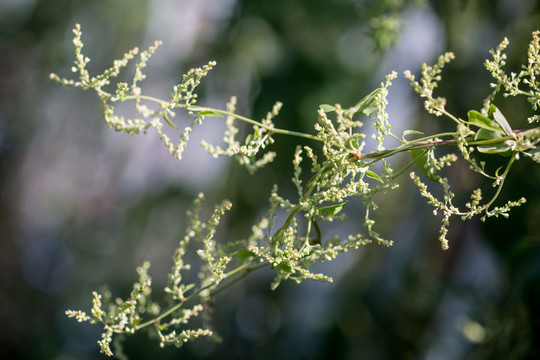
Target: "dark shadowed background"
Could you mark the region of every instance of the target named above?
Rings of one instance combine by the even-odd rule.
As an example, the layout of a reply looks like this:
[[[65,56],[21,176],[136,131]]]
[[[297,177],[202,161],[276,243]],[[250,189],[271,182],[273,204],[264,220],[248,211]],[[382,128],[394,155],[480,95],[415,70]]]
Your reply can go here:
[[[533,31],[540,28],[540,4],[534,0],[433,1],[291,0],[256,1],[242,0],[95,0],[0,0],[0,359],[101,359],[97,345],[100,328],[79,324],[63,315],[66,308],[90,309],[92,292],[107,284],[115,295],[127,297],[141,259],[151,259],[155,289],[163,288],[175,246],[185,231],[185,211],[199,191],[207,193],[206,211],[226,197],[234,207],[221,224],[218,242],[247,237],[255,220],[267,211],[267,200],[273,183],[293,195],[291,158],[298,139],[279,136],[275,162],[252,177],[229,159],[213,159],[197,145],[203,139],[215,144],[221,141],[224,124],[212,117],[194,132],[183,161],[173,160],[155,134],[133,137],[113,133],[104,125],[95,96],[75,89],[67,90],[49,80],[51,71],[69,77],[73,56],[71,28],[80,22],[90,71],[100,72],[133,46],[147,47],[156,39],[165,42],[149,63],[143,90],[163,98],[186,70],[215,59],[218,65],[202,83],[200,103],[222,108],[231,95],[239,96],[238,113],[262,118],[277,100],[285,104],[276,126],[311,133],[319,103],[352,105],[380,84],[390,70],[418,72],[422,62],[432,63],[443,51],[453,51],[457,58],[445,70],[438,94],[447,97],[449,111],[463,118],[469,109],[480,109],[489,89],[490,76],[481,63],[506,35],[511,41],[507,69],[518,72]],[[216,297],[214,326],[224,340],[219,345],[203,340],[183,347],[159,349],[158,342],[139,335],[126,339],[125,350],[131,359],[529,359],[540,358],[540,169],[528,158],[516,164],[501,195],[501,203],[525,196],[529,202],[511,212],[511,218],[450,224],[450,251],[441,251],[438,239],[438,220],[405,175],[399,191],[379,199],[378,230],[396,244],[391,248],[370,245],[316,267],[335,279],[333,284],[308,282],[298,285],[289,282],[270,292],[271,271],[257,273]],[[401,76],[390,90],[390,121],[396,134],[412,127],[428,133],[453,130],[451,122],[425,114],[421,102]],[[462,201],[475,187],[490,190],[490,184],[468,173],[466,166],[459,163],[450,176]],[[495,102],[515,128],[524,127],[531,110],[524,100],[499,98]],[[359,204],[350,204],[349,220],[323,229],[326,235],[363,231]],[[396,157],[395,168],[409,159]]]

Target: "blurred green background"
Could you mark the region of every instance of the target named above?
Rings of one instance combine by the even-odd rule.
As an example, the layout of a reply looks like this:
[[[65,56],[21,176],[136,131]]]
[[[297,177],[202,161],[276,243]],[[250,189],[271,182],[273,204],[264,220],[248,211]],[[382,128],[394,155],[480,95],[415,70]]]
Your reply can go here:
[[[213,159],[198,146],[201,139],[218,144],[225,125],[213,118],[195,131],[183,162],[169,156],[155,135],[131,137],[106,130],[94,94],[67,90],[49,80],[50,71],[69,77],[73,56],[71,28],[80,22],[91,71],[100,72],[133,46],[146,47],[158,39],[165,43],[150,61],[143,87],[150,94],[163,98],[186,70],[215,59],[219,66],[203,81],[200,103],[222,108],[232,94],[239,97],[238,113],[262,118],[276,100],[285,104],[276,126],[311,133],[319,103],[352,105],[378,85],[391,70],[418,72],[422,62],[432,63],[443,51],[454,51],[457,59],[446,68],[438,93],[447,98],[449,111],[463,118],[469,109],[480,109],[491,79],[481,63],[506,35],[511,40],[507,69],[518,72],[533,31],[540,28],[540,4],[534,0],[462,0],[418,1],[396,0],[278,0],[268,1],[228,0],[94,0],[0,0],[0,359],[101,359],[96,343],[100,335],[99,328],[79,324],[63,315],[67,308],[90,309],[91,293],[107,283],[115,295],[127,297],[141,259],[151,259],[155,293],[165,285],[173,251],[185,228],[185,211],[199,191],[207,193],[207,212],[224,197],[235,205],[220,228],[217,241],[230,241],[248,235],[252,224],[266,211],[271,185],[279,184],[282,194],[294,196],[291,161],[296,139],[280,137],[277,161],[253,177],[228,159]],[[203,340],[181,348],[159,349],[158,342],[143,335],[126,339],[125,350],[131,359],[540,359],[540,236],[539,167],[526,158],[511,171],[500,202],[525,196],[529,201],[505,219],[451,224],[450,251],[439,250],[437,219],[405,175],[399,191],[379,199],[378,230],[396,243],[391,249],[371,245],[316,268],[334,277],[335,283],[286,283],[272,293],[269,288],[273,273],[260,271],[216,298],[214,326],[224,340],[219,345]],[[421,103],[401,76],[391,89],[389,110],[396,135],[411,127],[429,133],[452,130],[452,123],[425,114]],[[531,110],[523,99],[496,98],[496,103],[515,128],[524,127]],[[475,186],[489,191],[491,185],[468,173],[466,165],[458,164],[450,176],[463,200]],[[350,204],[349,220],[323,229],[327,236],[362,231],[360,204]],[[397,157],[393,166],[409,159]]]

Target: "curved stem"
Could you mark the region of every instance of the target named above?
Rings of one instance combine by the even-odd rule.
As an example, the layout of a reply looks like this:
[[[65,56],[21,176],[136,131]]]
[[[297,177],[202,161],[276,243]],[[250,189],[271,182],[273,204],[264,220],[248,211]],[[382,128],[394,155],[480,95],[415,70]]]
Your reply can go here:
[[[258,121],[230,112],[223,110],[216,109],[208,107],[190,106],[185,109],[198,112],[207,111],[223,115],[230,116],[250,124],[258,126],[267,130],[271,133],[276,133],[306,138],[311,140],[322,141],[321,139],[316,136],[310,134],[293,131],[271,127],[265,125]]]
[[[432,146],[451,145],[457,145],[457,140],[443,140],[433,141],[437,138],[454,136],[454,132],[446,132],[408,141],[397,147],[392,149],[378,151],[362,154],[361,153],[357,160],[366,159],[374,159],[367,164],[370,165],[384,158],[389,157],[398,153],[415,149]],[[263,123],[241,115],[224,110],[208,107],[192,105],[179,106],[189,111],[198,112],[206,111],[217,114],[233,117],[239,120],[265,129],[271,134],[280,134],[299,137],[315,141],[324,142],[319,137],[306,133],[277,128],[265,125]],[[469,145],[482,145],[495,144],[507,140],[514,140],[514,137],[510,135],[495,139],[483,140],[474,140],[466,142]],[[128,95],[123,99],[128,100],[135,100],[140,99],[157,103],[161,105],[167,102],[155,97],[144,95]],[[110,98],[112,94],[100,89],[94,89],[101,95]],[[444,114],[459,124],[461,119],[458,119],[445,111]],[[165,119],[171,126],[176,127],[166,116]]]
[[[513,153],[509,162],[508,163],[504,172],[499,178],[501,178],[501,180],[499,184],[496,192],[493,197],[485,206],[485,208],[486,212],[498,197],[502,189],[504,182],[513,163],[515,161],[516,155],[517,154]]]
[[[255,125],[267,130],[272,134],[281,134],[299,137],[322,142],[323,140],[314,135],[283,129],[271,127],[267,126],[260,122],[235,113],[209,107],[194,106],[179,106],[187,110],[196,112],[207,111],[214,113],[233,117],[241,121]],[[135,100],[140,99],[157,103],[161,105],[169,103],[158,98],[146,95],[127,95],[123,100]],[[99,94],[108,98],[112,96],[112,94],[97,88],[96,90]],[[164,119],[172,126],[175,127],[168,119]]]

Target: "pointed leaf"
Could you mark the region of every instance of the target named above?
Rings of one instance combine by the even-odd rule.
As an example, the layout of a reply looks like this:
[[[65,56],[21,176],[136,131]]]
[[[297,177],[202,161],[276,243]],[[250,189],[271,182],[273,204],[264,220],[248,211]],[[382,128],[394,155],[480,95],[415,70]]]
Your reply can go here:
[[[380,177],[379,175],[374,172],[370,170],[367,170],[366,172],[366,176],[368,176],[368,177],[378,181],[382,183],[384,183],[384,182]]]
[[[508,135],[512,135],[513,132],[511,127],[506,119],[502,113],[497,107],[492,104],[490,106],[490,113],[495,122],[503,129],[507,136]]]
[[[420,135],[424,134],[423,132],[415,130],[406,130],[403,132],[403,136],[405,136],[411,134],[420,134]]]
[[[354,106],[355,112],[356,113],[360,113],[366,115],[368,115],[377,109],[376,108],[375,101],[377,96],[381,90],[379,87],[378,89],[377,89],[373,91],[362,99]]]
[[[327,104],[322,104],[318,106],[326,113],[332,112],[336,110],[335,106]]]
[[[321,216],[329,216],[334,215],[338,213],[343,209],[346,204],[346,202],[329,206],[318,209],[318,215]]]
[[[491,130],[489,131],[497,132],[504,135],[504,131],[498,126],[490,119],[484,116],[480,113],[474,110],[468,111],[468,124],[476,126],[482,129]]]
[[[251,257],[255,257],[256,256],[253,252],[246,249],[242,249],[244,250],[240,250],[236,255],[240,260],[244,260]]]
[[[176,129],[177,128],[174,123],[173,124],[167,115],[163,115],[164,118],[169,125]]]
[[[223,117],[225,116],[221,114],[213,111],[211,110],[202,110],[198,112],[200,113],[198,114],[210,117]]]

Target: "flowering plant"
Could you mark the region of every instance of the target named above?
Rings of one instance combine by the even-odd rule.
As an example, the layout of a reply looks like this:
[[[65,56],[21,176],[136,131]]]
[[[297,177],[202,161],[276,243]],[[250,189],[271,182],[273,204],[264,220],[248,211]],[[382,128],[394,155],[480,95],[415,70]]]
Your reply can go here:
[[[428,135],[416,130],[408,130],[400,134],[393,134],[386,107],[388,92],[397,73],[388,74],[380,86],[349,108],[326,104],[319,106],[313,133],[302,133],[279,128],[274,124],[282,104],[277,102],[262,121],[236,114],[236,98],[232,97],[223,110],[198,105],[196,90],[201,81],[216,64],[211,62],[200,68],[190,70],[165,100],[145,95],[140,86],[148,60],[162,43],[156,42],[146,50],[132,49],[101,74],[91,77],[86,67],[90,59],[83,54],[80,25],[74,28],[75,62],[71,70],[79,75],[77,81],[51,74],[51,78],[65,86],[94,91],[98,97],[106,124],[115,131],[132,135],[149,133],[153,128],[171,155],[180,160],[194,128],[208,117],[222,117],[226,124],[222,145],[201,144],[213,157],[226,156],[234,158],[251,173],[272,162],[276,154],[267,150],[282,135],[310,141],[311,145],[299,144],[293,156],[293,182],[297,191],[296,198],[288,199],[281,196],[276,186],[270,191],[268,213],[253,226],[250,237],[220,245],[213,239],[222,218],[233,206],[227,199],[217,205],[208,220],[201,219],[200,210],[205,195],[199,194],[188,213],[189,225],[173,256],[172,266],[164,292],[168,300],[164,305],[152,299],[152,280],[148,273],[150,264],[147,260],[136,270],[139,276],[128,299],[113,299],[111,294],[94,292],[91,312],[68,310],[67,315],[78,320],[103,325],[102,339],[98,342],[103,353],[111,357],[113,337],[118,334],[131,334],[145,330],[156,333],[162,347],[170,343],[177,346],[202,336],[213,336],[211,326],[191,328],[192,318],[203,317],[206,325],[214,295],[240,280],[256,269],[270,266],[276,274],[271,286],[275,290],[284,279],[300,282],[306,279],[332,282],[332,277],[310,270],[314,263],[333,260],[340,254],[370,243],[391,246],[393,241],[383,238],[375,229],[371,213],[378,208],[373,196],[398,188],[397,178],[415,166],[425,179],[411,171],[410,176],[420,193],[442,218],[439,240],[443,249],[449,249],[447,234],[451,219],[457,217],[464,221],[478,215],[484,220],[489,217],[508,217],[511,209],[524,203],[524,198],[495,205],[513,164],[527,157],[540,163],[540,126],[516,131],[493,102],[497,93],[507,96],[524,96],[535,111],[540,103],[540,89],[536,78],[540,73],[540,32],[534,32],[528,51],[528,59],[521,72],[508,74],[504,71],[506,38],[484,63],[494,78],[493,90],[479,111],[470,110],[465,120],[446,111],[446,99],[434,95],[445,65],[453,59],[453,53],[443,54],[433,66],[423,64],[419,80],[409,70],[404,73],[415,92],[423,98],[426,111],[438,117],[444,117],[455,123],[455,131]],[[441,169],[450,167],[460,158],[467,162],[471,170],[489,179],[495,189],[486,202],[480,188],[473,191],[468,202],[461,206],[455,205],[450,180],[442,175]],[[341,237],[322,234],[318,223],[344,220],[349,200],[360,197],[365,205],[364,221],[365,233]],[[185,272],[194,271],[183,255],[193,247],[201,260],[197,282],[185,282]],[[486,162],[477,160],[476,153],[506,157],[506,165],[491,173],[486,170]],[[123,68],[139,55],[132,83],[113,82]],[[140,117],[129,120],[116,112],[115,104],[132,101]],[[372,122],[376,151],[365,152],[366,134],[361,131],[364,121]],[[396,171],[388,160],[398,153],[410,153],[410,162]],[[174,119],[175,111],[184,111],[193,118],[190,124],[182,126]],[[243,139],[238,139],[238,123],[248,123],[253,131]],[[163,126],[184,127],[173,141],[163,130]],[[441,198],[430,192],[426,180],[444,190]],[[302,174],[301,162],[308,159],[312,169],[309,175]],[[276,213],[279,208],[287,212],[286,220],[278,224]],[[455,148],[454,152],[438,154],[442,146]],[[383,145],[386,139],[396,142],[396,146],[388,149]],[[539,123],[539,116],[529,118],[529,124]]]

